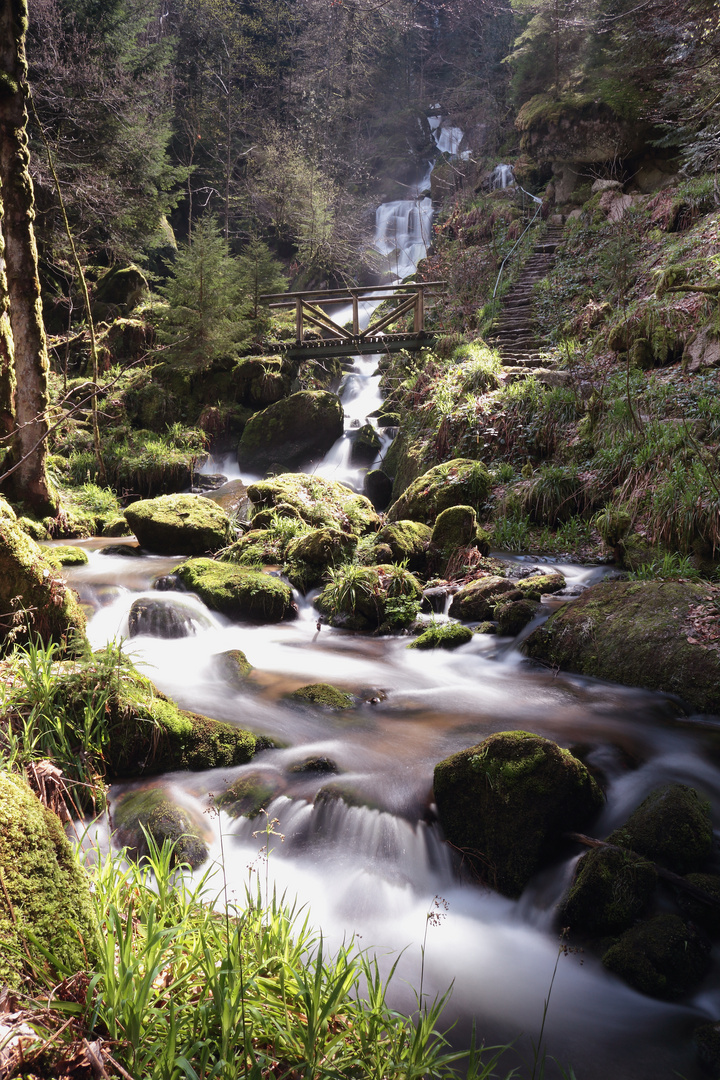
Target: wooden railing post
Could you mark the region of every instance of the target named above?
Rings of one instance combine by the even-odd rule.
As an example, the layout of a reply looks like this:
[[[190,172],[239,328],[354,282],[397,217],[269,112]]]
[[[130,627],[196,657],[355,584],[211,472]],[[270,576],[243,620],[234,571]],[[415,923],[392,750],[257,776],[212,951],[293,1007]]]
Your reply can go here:
[[[416,299],[414,311],[414,333],[422,333],[424,330],[424,291],[421,285],[416,294]]]
[[[357,293],[352,293],[352,308],[353,336],[357,337],[360,331],[359,326],[359,302]]]
[[[303,314],[302,299],[299,295],[296,299],[296,341],[301,342],[303,341]]]

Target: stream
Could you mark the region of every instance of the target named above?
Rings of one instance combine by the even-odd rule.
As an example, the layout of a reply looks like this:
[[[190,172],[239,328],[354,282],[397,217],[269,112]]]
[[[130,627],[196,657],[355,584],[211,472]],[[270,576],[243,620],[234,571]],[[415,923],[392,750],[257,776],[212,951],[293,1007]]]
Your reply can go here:
[[[366,636],[318,626],[310,598],[297,597],[300,616],[293,622],[268,626],[231,623],[188,594],[162,594],[189,610],[194,634],[178,641],[142,636],[126,640],[125,649],[148,676],[183,707],[269,735],[284,747],[261,752],[250,765],[201,773],[174,774],[158,779],[178,801],[201,815],[214,795],[245,772],[266,774],[281,792],[267,810],[278,821],[267,868],[261,863],[259,821],[203,816],[213,859],[219,860],[222,829],[228,887],[239,898],[258,881],[307,905],[310,920],[335,947],[354,934],[360,947],[374,951],[387,969],[401,953],[390,999],[397,1008],[414,1011],[425,934],[425,991],[431,999],[453,987],[444,1019],[458,1045],[468,1044],[473,1021],[486,1044],[515,1041],[503,1069],[531,1061],[556,963],[544,1034],[546,1051],[581,1080],[655,1080],[662,1077],[700,1077],[690,1037],[695,1024],[720,1014],[720,980],[712,975],[695,997],[681,1004],[666,1004],[638,994],[604,970],[597,958],[573,952],[560,955],[555,907],[569,881],[576,855],[538,874],[519,901],[512,901],[464,880],[432,817],[432,769],[439,760],[498,731],[517,728],[539,733],[568,746],[582,744],[608,780],[607,805],[594,831],[604,837],[656,786],[672,780],[696,786],[709,797],[720,822],[720,770],[708,759],[706,741],[716,722],[682,720],[678,705],[667,696],[539,669],[521,658],[514,641],[482,634],[452,653],[407,651],[408,638]],[[83,541],[89,564],[66,569],[68,580],[93,611],[88,630],[93,648],[128,635],[129,606],[177,563],[174,557],[101,555],[105,540]],[[344,378],[340,391],[346,413],[346,433],[314,470],[361,491],[363,472],[349,460],[353,432],[379,405],[377,357],[361,357]],[[376,221],[378,247],[401,267],[400,254],[414,260],[429,229],[425,177],[411,199],[380,207]],[[303,685],[327,680],[358,695],[362,704],[347,715],[290,708],[283,695]],[[240,692],[218,679],[212,658],[229,649],[241,649],[256,670],[256,687]],[[571,591],[578,591],[607,574],[608,569],[526,557],[528,567],[551,563],[566,576]],[[338,775],[291,772],[291,767],[313,756],[334,761]],[[331,781],[350,794],[352,806],[339,799],[314,803],[317,792]],[[437,896],[448,904],[444,919],[427,922]],[[143,780],[112,787],[111,803]],[[231,482],[240,476],[235,463],[224,461],[221,468]]]

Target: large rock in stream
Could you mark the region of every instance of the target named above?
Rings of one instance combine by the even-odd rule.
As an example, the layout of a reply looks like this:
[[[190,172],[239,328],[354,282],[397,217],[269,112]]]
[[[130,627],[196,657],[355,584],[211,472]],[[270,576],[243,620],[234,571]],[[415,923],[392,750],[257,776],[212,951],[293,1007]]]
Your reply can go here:
[[[434,794],[440,822],[448,841],[465,855],[480,879],[510,898],[519,896],[546,856],[559,844],[564,833],[581,829],[603,805],[603,794],[581,761],[549,739],[522,731],[509,731],[491,735],[481,743],[455,754],[436,765],[434,773]]]
[[[437,465],[413,481],[388,510],[387,515],[389,521],[408,519],[432,525],[443,510],[456,505],[468,506],[477,511],[485,501],[493,484],[490,475],[484,463],[467,459],[454,459],[449,462]]]
[[[705,582],[671,581],[616,581],[596,585],[586,590],[578,599],[558,610],[547,622],[528,637],[522,647],[525,654],[561,669],[620,683],[679,695],[697,712],[720,713],[720,647],[704,629],[715,626],[720,615],[720,590]]]
[[[229,543],[231,536],[231,524],[228,515],[212,501],[199,495],[187,494],[173,494],[136,502],[127,507],[124,515],[142,547],[156,554],[179,555],[198,555],[219,550]]]
[[[238,447],[238,463],[241,469],[262,472],[280,463],[286,467],[300,466],[325,454],[344,431],[344,414],[341,402],[337,396],[326,391],[300,391],[276,402],[252,416],[245,426]]]
[[[172,571],[188,589],[198,594],[208,607],[232,619],[245,620],[260,623],[272,623],[295,617],[297,611],[292,598],[292,589],[278,578],[266,573],[241,565],[209,559],[190,559]]]
[[[250,485],[246,491],[254,507],[253,522],[263,511],[276,509],[283,512],[283,516],[289,516],[293,510],[297,516],[314,528],[330,527],[346,533],[359,535],[376,530],[381,521],[368,498],[354,492],[342,484],[306,473],[284,473]]]

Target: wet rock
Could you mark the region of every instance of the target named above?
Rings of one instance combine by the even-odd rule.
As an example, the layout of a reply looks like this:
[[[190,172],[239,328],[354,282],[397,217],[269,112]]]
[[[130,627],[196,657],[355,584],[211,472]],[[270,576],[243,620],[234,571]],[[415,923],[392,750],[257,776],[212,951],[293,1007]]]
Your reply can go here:
[[[130,558],[137,557],[142,557],[143,553],[141,549],[138,545],[119,544],[117,545],[107,545],[99,550],[99,554],[109,556],[117,556]]]
[[[144,635],[165,639],[177,639],[195,635],[197,627],[197,614],[188,609],[169,601],[141,598],[132,603],[128,616],[128,628],[129,638]]]
[[[88,564],[88,557],[87,552],[83,549],[78,547],[65,545],[62,545],[46,549],[48,557],[59,566],[73,566]]]
[[[175,803],[162,789],[158,787],[127,793],[112,807],[112,821],[118,843],[127,848],[132,857],[139,859],[147,855],[149,851],[146,832],[160,848],[166,842],[174,845],[172,859],[174,865],[186,864],[194,869],[202,864],[208,857],[208,848],[203,836],[204,824],[201,818]]]
[[[642,993],[667,1000],[675,1000],[694,989],[707,972],[710,965],[710,943],[692,927],[674,914],[660,914],[628,930],[607,950],[602,959],[603,965]]]
[[[188,494],[174,494],[132,503],[126,510],[126,518],[142,547],[157,554],[178,555],[195,555],[217,550],[225,546],[231,539],[230,519],[215,503],[201,496]]]
[[[369,500],[339,483],[304,473],[284,473],[248,486],[248,495],[256,510],[253,521],[257,520],[257,512],[284,504],[295,509],[298,515],[309,525],[315,528],[329,527],[357,535],[376,530],[379,524],[378,516]]]
[[[273,800],[284,792],[285,784],[278,774],[257,771],[259,772],[244,773],[229,785],[227,789],[216,797],[215,804],[233,818],[244,817],[255,819]]]
[[[410,626],[417,616],[422,598],[422,592],[419,581],[408,571],[394,564],[362,567],[353,566],[337,572],[333,581],[329,583],[315,599],[315,606],[333,625],[358,630],[383,628],[389,631]]]
[[[375,428],[370,424],[364,424],[357,432],[352,442],[350,453],[350,458],[353,463],[368,464],[374,461],[381,448],[381,440]]]
[[[381,511],[385,510],[390,503],[392,495],[392,479],[380,469],[373,469],[366,474],[364,482],[364,493],[370,500],[376,510]]]
[[[480,623],[475,629],[475,633],[489,635],[497,634],[498,630],[496,624],[493,622],[488,620]]]
[[[352,557],[357,546],[357,538],[351,534],[344,533],[339,530],[327,527],[309,532],[290,542],[286,550],[286,573],[293,585],[304,592],[320,583],[327,569],[349,561]]]
[[[233,371],[233,381],[239,401],[253,409],[262,409],[288,396],[291,390],[292,377],[289,368],[280,356],[263,356],[261,357],[249,357],[239,361]]]
[[[479,528],[475,511],[471,506],[457,505],[448,508],[439,514],[432,530],[432,544],[446,560],[459,548],[477,547],[484,555],[490,551],[489,541],[486,533]]]
[[[101,534],[103,537],[112,538],[131,535],[131,530],[125,517],[120,516],[110,520],[103,528]]]
[[[297,704],[310,705],[328,710],[339,711],[353,708],[355,703],[352,697],[345,692],[329,684],[322,683],[308,685],[300,688],[287,695],[288,700]]]
[[[518,897],[544,859],[559,843],[564,833],[580,829],[603,804],[603,795],[583,764],[552,741],[520,730],[493,734],[481,743],[448,758],[436,765],[434,772],[434,794],[441,826],[448,841],[463,852],[480,878],[507,896]]]
[[[715,903],[707,903],[697,899],[682,889],[676,889],[676,898],[680,911],[684,918],[700,927],[707,933],[714,938],[720,937],[720,875],[704,873],[692,873],[687,875],[687,881],[715,899]]]
[[[227,483],[227,477],[222,474],[208,474],[196,473],[193,479],[193,492],[201,492],[217,490]]]
[[[716,1078],[720,1075],[720,1022],[702,1024],[696,1027],[692,1037],[697,1049],[699,1063],[710,1076]]]
[[[673,581],[614,581],[591,586],[574,602],[561,608],[542,626],[535,630],[523,644],[525,654],[567,671],[679,695],[697,712],[720,713],[720,654],[703,646],[694,636],[691,620],[691,612],[704,604],[714,607],[715,594],[711,586],[703,582]]]
[[[493,574],[473,581],[459,589],[454,596],[449,611],[450,616],[465,622],[488,620],[494,618],[494,610],[496,605],[504,595],[511,594],[516,591],[516,583]]]
[[[388,511],[388,520],[393,521],[407,519],[419,521],[429,524],[433,523],[441,512],[451,506],[465,505],[477,510],[485,502],[493,483],[487,468],[480,462],[463,459],[454,459],[447,463],[436,466],[413,481]]]
[[[446,650],[452,650],[472,640],[473,634],[469,628],[458,624],[442,624],[431,626],[426,630],[413,642],[409,644],[406,648],[422,650],[439,648]]]
[[[566,580],[562,574],[552,572],[550,573],[533,574],[515,582],[516,586],[531,599],[539,599],[542,595],[558,593],[566,588]]]
[[[375,545],[377,558],[380,559],[379,549],[381,545],[389,547],[391,555],[390,562],[405,563],[410,571],[423,573],[427,568],[428,551],[432,532],[428,526],[416,521],[403,520],[387,524],[377,532]]]
[[[457,586],[448,584],[430,587],[424,590],[423,595],[424,600],[428,603],[430,610],[437,613],[443,613],[444,611],[448,596],[453,595],[457,590]]]
[[[186,591],[184,585],[178,578],[171,574],[157,576],[153,583],[153,589],[160,592],[167,592],[169,591],[182,592]]]
[[[344,415],[342,405],[337,396],[326,391],[301,391],[277,402],[250,418],[243,431],[238,447],[238,463],[241,469],[264,471],[278,461],[287,466],[299,466],[326,453],[338,438],[342,437],[344,426]]]
[[[68,972],[85,971],[97,961],[100,947],[96,919],[86,874],[79,864],[58,818],[40,802],[22,776],[6,771],[0,771],[0,869],[3,883],[0,904],[0,984],[14,988],[24,983],[24,977],[35,973],[26,971],[25,950],[29,950],[39,970],[44,971],[45,961],[29,935],[59,960]]]
[[[657,883],[657,873],[650,862],[631,853],[611,848],[591,850],[578,861],[573,883],[561,910],[561,922],[576,931],[596,936],[613,935],[628,929],[647,908]]]
[[[712,852],[712,825],[709,802],[694,789],[682,784],[671,784],[653,791],[633,813],[625,824],[608,837],[608,842],[629,849],[654,861],[679,874],[701,870]]]
[[[495,606],[494,614],[497,624],[497,631],[500,635],[515,637],[532,621],[538,611],[538,604],[526,599],[501,603]]]
[[[173,573],[181,580],[188,590],[197,593],[208,607],[232,619],[262,623],[271,623],[295,617],[297,610],[292,599],[292,590],[290,586],[269,574],[243,566],[204,558],[189,560],[174,569]]]
[[[340,771],[336,763],[327,757],[309,757],[300,762],[295,763],[288,768],[288,773],[293,774],[336,774]]]
[[[238,649],[232,649],[216,655],[213,659],[213,667],[218,676],[232,687],[238,689],[245,689],[247,681],[253,670],[253,666],[249,662],[244,652]]]

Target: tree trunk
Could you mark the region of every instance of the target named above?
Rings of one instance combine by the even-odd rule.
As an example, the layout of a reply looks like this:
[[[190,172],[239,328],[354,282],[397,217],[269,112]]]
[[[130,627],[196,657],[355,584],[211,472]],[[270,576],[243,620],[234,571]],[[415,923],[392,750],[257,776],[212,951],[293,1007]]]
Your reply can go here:
[[[16,390],[13,341],[9,315],[9,299],[5,269],[4,246],[2,231],[2,205],[0,201],[0,440],[0,452],[12,447],[12,437],[15,427],[15,400]]]
[[[25,97],[27,82],[27,64],[25,54],[25,36],[27,25],[27,0],[0,0],[0,179],[4,212],[3,228],[16,382],[16,433],[13,456],[18,465],[10,480],[16,495],[37,510],[55,511],[58,503],[51,493],[46,473],[46,449],[48,392],[48,361],[37,265],[37,251],[34,234],[34,192],[29,170],[29,157],[26,132],[27,116]]]

